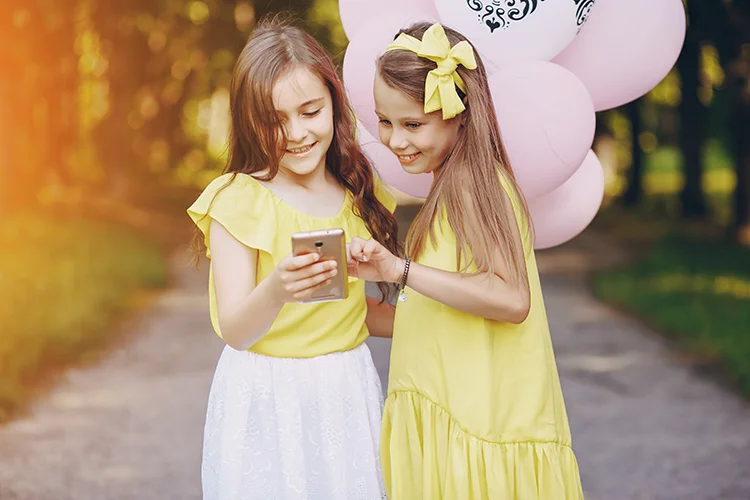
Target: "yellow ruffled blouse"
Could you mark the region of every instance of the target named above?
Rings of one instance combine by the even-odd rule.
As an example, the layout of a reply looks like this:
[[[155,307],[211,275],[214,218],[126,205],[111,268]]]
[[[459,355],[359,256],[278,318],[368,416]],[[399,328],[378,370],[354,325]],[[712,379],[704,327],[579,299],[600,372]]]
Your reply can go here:
[[[207,255],[210,259],[210,220],[216,220],[241,243],[259,251],[256,284],[266,278],[283,258],[291,253],[291,236],[295,232],[342,228],[349,242],[354,236],[369,240],[371,236],[364,222],[353,213],[352,196],[349,192],[338,214],[333,217],[314,217],[295,209],[250,175],[238,173],[232,180],[232,174],[224,174],[213,181],[190,207],[187,212],[203,234],[207,250]],[[365,321],[367,310],[365,298],[364,281],[349,277],[349,298],[341,301],[309,304],[293,303],[285,304],[268,332],[248,350],[264,355],[278,357],[307,358],[334,352],[350,350],[361,344],[369,334]],[[211,322],[216,334],[221,337],[212,270],[209,274],[209,298]],[[392,212],[396,209],[396,200],[376,178],[376,197]]]

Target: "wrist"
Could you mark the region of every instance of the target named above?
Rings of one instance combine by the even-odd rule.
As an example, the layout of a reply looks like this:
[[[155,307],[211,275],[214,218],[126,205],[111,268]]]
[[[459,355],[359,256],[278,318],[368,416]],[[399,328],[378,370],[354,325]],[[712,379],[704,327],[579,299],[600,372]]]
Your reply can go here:
[[[262,281],[258,285],[259,288],[263,288],[262,292],[266,297],[272,307],[282,307],[287,301],[283,288],[283,286],[279,280],[273,278],[277,277],[272,275]]]
[[[397,257],[394,264],[393,269],[393,275],[390,277],[389,282],[399,285],[402,281],[405,270],[406,260],[398,257]]]

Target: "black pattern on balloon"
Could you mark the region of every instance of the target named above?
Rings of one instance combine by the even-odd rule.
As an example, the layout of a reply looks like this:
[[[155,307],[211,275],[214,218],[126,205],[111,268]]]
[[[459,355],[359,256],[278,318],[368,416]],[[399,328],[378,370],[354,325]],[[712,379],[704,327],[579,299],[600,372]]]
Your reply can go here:
[[[520,21],[533,14],[536,10],[540,3],[546,0],[467,0],[467,6],[477,13],[478,20],[489,28],[490,32],[494,33],[497,28],[507,29],[511,23]],[[577,2],[587,1],[593,4],[593,0],[573,0]]]
[[[594,6],[595,0],[573,0],[576,6],[576,13],[577,25],[579,30],[585,22],[589,15],[591,10]]]

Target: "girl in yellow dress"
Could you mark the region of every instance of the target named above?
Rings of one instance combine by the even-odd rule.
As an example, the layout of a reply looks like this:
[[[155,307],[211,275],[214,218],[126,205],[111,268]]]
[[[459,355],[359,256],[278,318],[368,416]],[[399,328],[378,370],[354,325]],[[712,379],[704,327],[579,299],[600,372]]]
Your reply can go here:
[[[457,32],[421,22],[403,31],[378,61],[374,90],[381,140],[398,156],[405,171],[414,174],[433,172],[436,180],[408,235],[406,259],[399,258],[374,239],[355,239],[350,245],[351,262],[361,277],[400,284],[394,329],[388,393],[385,405],[380,451],[389,500],[538,500],[579,499],[583,497],[551,341],[533,248],[529,214],[517,186],[500,137],[485,68],[469,42]]]
[[[231,88],[231,138],[227,173],[215,179],[187,211],[202,233],[211,263],[209,290],[211,321],[216,332],[227,344],[217,365],[209,397],[203,444],[202,476],[203,500],[382,500],[385,496],[378,452],[383,392],[365,340],[369,334],[391,335],[393,307],[365,297],[364,281],[351,281],[347,301],[301,304],[340,270],[313,255],[291,256],[291,237],[294,232],[341,228],[351,237],[383,239],[396,252],[395,201],[374,178],[371,166],[356,145],[353,115],[330,57],[312,37],[297,28],[269,23],[256,29],[236,62]]]

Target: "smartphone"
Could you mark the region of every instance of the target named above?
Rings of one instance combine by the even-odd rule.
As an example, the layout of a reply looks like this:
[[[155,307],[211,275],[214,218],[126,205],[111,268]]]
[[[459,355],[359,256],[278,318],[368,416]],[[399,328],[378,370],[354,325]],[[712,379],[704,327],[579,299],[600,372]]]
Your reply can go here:
[[[292,253],[296,256],[312,253],[317,253],[321,255],[321,260],[335,260],[338,264],[338,273],[332,279],[330,283],[316,290],[312,297],[304,302],[320,302],[342,300],[348,298],[348,280],[345,235],[344,229],[337,228],[333,229],[294,233],[292,237]]]

